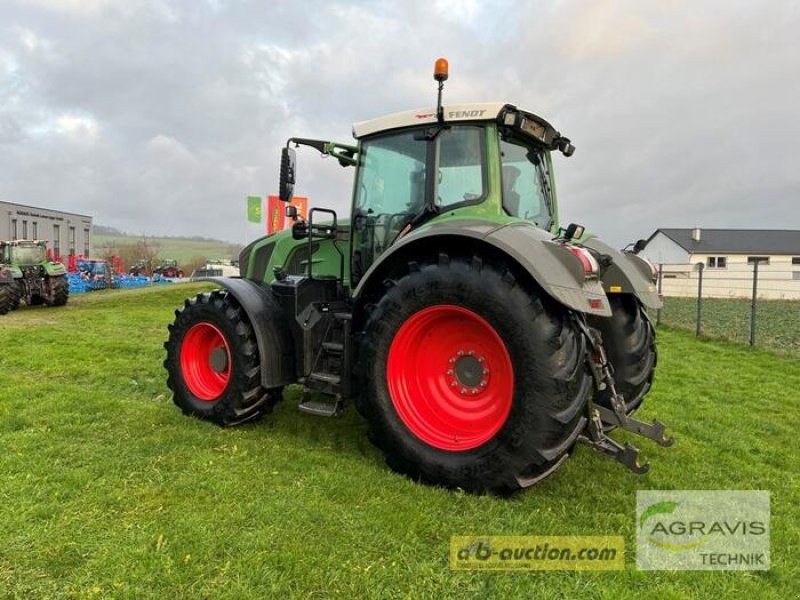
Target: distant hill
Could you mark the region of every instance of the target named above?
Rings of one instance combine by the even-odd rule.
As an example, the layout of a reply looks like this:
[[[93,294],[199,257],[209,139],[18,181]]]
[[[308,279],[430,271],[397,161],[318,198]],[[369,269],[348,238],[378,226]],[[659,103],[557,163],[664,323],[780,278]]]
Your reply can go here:
[[[181,264],[198,263],[205,260],[224,259],[237,259],[243,246],[225,241],[198,236],[146,236],[129,234],[113,227],[95,224],[93,228],[95,255],[102,256],[116,254],[126,255],[130,253],[129,248],[144,242],[149,246],[157,249],[157,255],[161,258],[171,258],[176,260]],[[124,256],[127,262],[128,256]]]
[[[94,224],[93,227],[93,235],[97,236],[122,237],[126,236],[126,233],[116,228],[109,226]]]

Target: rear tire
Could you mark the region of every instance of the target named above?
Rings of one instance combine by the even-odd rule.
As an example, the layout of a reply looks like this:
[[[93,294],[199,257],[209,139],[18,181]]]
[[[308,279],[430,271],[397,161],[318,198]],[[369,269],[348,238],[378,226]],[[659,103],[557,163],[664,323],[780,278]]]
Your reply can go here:
[[[176,320],[169,328],[169,338],[164,344],[167,354],[164,365],[168,372],[167,386],[173,391],[174,402],[185,414],[214,422],[221,426],[233,426],[258,419],[271,410],[281,397],[282,388],[266,389],[261,386],[261,375],[260,359],[254,332],[242,308],[224,291],[199,294],[195,299],[186,300],[183,310],[175,310]]]
[[[608,295],[612,313],[611,317],[605,318],[589,317],[589,324],[600,331],[607,357],[614,370],[614,378],[617,392],[623,395],[627,414],[631,413],[639,407],[652,386],[657,359],[654,328],[647,317],[641,304],[635,296],[627,294],[612,294]],[[594,401],[605,407],[611,408],[609,390],[597,391]]]
[[[11,310],[15,310],[19,308],[22,298],[24,294],[22,281],[18,280],[11,284],[12,291],[13,290]]]
[[[5,284],[0,285],[0,315],[4,315],[13,310],[16,298],[15,283]]]
[[[381,449],[391,469],[428,483],[475,492],[506,493],[532,485],[555,471],[567,456],[585,425],[585,409],[592,383],[586,367],[584,342],[565,309],[536,289],[524,289],[515,283],[513,276],[498,265],[482,265],[481,259],[451,261],[443,255],[438,263],[414,268],[382,297],[368,320],[361,350],[364,384],[358,406],[370,426],[370,439]]]
[[[68,282],[65,276],[48,277],[48,291],[49,299],[47,303],[50,306],[62,306],[66,304],[68,300],[69,292]]]

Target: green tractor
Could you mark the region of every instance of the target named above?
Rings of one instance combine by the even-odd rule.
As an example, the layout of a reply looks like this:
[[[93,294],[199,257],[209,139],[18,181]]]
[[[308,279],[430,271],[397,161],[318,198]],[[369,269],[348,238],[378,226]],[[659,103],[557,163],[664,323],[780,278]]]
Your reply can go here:
[[[163,259],[157,267],[153,269],[153,274],[160,277],[171,278],[184,278],[184,271],[178,267],[178,262],[174,259]]]
[[[608,436],[613,428],[623,428],[669,446],[661,422],[644,423],[631,416],[651,387],[656,361],[655,331],[644,309],[660,307],[653,266],[636,254],[617,251],[574,225],[560,228],[551,153],[573,154],[574,146],[544,119],[506,103],[441,106],[447,64],[437,60],[438,101],[436,109],[416,110],[355,124],[356,145],[292,137],[282,151],[279,194],[283,201],[291,200],[296,177],[295,146],[309,146],[355,170],[351,216],[341,221],[334,210],[313,207],[304,222],[290,205],[286,215],[295,220],[291,229],[258,239],[241,251],[239,278],[212,278],[222,288],[186,301],[169,328],[165,366],[175,403],[186,413],[226,427],[256,420],[273,409],[286,385],[303,385],[299,410],[312,415],[338,416],[350,398],[368,423],[370,440],[382,451],[390,468],[426,483],[476,492],[507,493],[531,486],[557,470],[580,440],[638,472],[646,471],[634,446],[620,444]]]
[[[47,260],[46,242],[33,240],[19,240],[15,241],[0,241],[0,316],[19,307],[20,302],[23,298],[28,305],[44,304],[50,306],[61,306],[67,304],[69,289],[64,265]]]
[[[150,271],[149,262],[144,259],[139,259],[130,267],[129,271],[129,275],[134,276],[149,276]]]

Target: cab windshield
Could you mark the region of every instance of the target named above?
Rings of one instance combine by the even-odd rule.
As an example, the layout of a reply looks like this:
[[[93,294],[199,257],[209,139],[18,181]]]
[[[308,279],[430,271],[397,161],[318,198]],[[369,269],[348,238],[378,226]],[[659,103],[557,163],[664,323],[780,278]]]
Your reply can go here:
[[[553,207],[547,158],[544,152],[511,140],[500,140],[502,167],[503,209],[511,216],[531,221],[544,230],[550,229],[553,223]]]
[[[354,257],[353,272],[356,279],[390,246],[398,239],[406,226],[423,217],[427,211],[433,212],[479,202],[485,198],[487,189],[485,166],[485,129],[480,125],[454,125],[445,128],[431,136],[423,129],[407,130],[366,140],[362,144],[359,155],[359,170],[356,182],[354,205]],[[426,182],[426,171],[437,172],[436,182]]]
[[[45,260],[45,250],[41,247],[37,245],[19,245],[14,247],[13,246],[12,254],[13,252],[14,261],[22,265],[35,265]]]

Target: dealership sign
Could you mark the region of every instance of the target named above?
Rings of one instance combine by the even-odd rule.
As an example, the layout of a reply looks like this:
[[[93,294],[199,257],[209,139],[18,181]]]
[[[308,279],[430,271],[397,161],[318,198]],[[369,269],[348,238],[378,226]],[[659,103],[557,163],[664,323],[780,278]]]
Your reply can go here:
[[[637,492],[637,568],[641,570],[767,570],[770,566],[770,499],[768,491],[686,491],[649,490]]]

